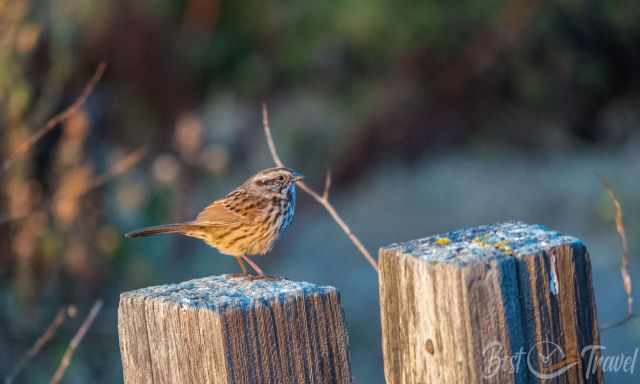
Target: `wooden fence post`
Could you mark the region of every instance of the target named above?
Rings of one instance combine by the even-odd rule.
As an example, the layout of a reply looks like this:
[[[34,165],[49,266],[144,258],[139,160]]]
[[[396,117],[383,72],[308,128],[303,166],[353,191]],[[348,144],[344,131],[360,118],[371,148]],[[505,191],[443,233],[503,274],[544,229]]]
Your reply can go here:
[[[465,230],[389,246],[380,250],[380,287],[385,375],[388,384],[409,383],[602,383],[602,370],[595,362],[600,356],[597,348],[590,347],[599,343],[599,338],[588,251],[580,240],[565,236],[541,226],[534,226],[521,223],[509,223]]]
[[[335,288],[285,280],[252,280],[227,276],[214,276],[176,284],[145,288],[121,294],[118,312],[118,327],[125,384],[151,383],[351,383],[351,376],[347,337],[339,295]]]

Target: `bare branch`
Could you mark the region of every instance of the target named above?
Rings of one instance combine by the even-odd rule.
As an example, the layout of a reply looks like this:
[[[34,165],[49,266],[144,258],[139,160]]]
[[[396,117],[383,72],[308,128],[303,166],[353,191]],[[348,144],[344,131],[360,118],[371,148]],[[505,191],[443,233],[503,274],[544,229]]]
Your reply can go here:
[[[631,277],[629,271],[629,250],[628,241],[626,235],[626,231],[623,219],[623,214],[621,204],[612,187],[606,178],[602,177],[601,180],[615,211],[615,215],[616,229],[619,236],[623,251],[623,252],[620,262],[620,273],[627,299],[627,313],[624,319],[602,327],[603,330],[619,326],[636,317],[633,313],[633,287]]]
[[[125,173],[142,160],[146,154],[147,150],[144,146],[129,153],[121,160],[112,165],[104,174],[98,176],[87,185],[87,187],[70,196],[60,196],[54,195],[54,198],[50,199],[39,206],[21,216],[5,217],[0,216],[0,225],[18,220],[25,219],[35,212],[45,209],[49,209],[56,203],[62,200],[71,199],[78,199],[84,196],[90,192],[102,186],[120,175]]]
[[[323,194],[323,199],[328,201],[329,199],[329,195],[332,182],[332,175],[330,170],[328,170],[326,174],[325,180],[325,184]]]
[[[377,272],[378,268],[377,263],[359,239],[351,230],[338,213],[328,199],[328,193],[331,183],[330,175],[328,175],[328,180],[325,180],[325,190],[326,198],[315,191],[301,180],[296,182],[298,187],[309,195],[328,211],[330,215],[351,241]],[[272,158],[277,166],[285,166],[278,154],[271,132],[266,101],[262,105],[263,127]]]
[[[34,344],[19,361],[9,375],[5,379],[5,384],[11,384],[30,360],[34,358],[55,335],[57,331],[63,324],[66,318],[67,309],[62,307],[57,313],[53,320],[44,333],[38,338]]]
[[[350,228],[344,221],[329,201],[325,200],[316,192],[309,187],[302,181],[298,181],[297,183],[299,187],[325,208],[334,220],[345,233],[376,271],[378,271],[377,263],[356,235],[352,232]]]
[[[269,116],[268,112],[267,103],[263,101],[262,106],[262,113],[263,125],[268,145],[273,159],[275,163],[278,167],[283,167],[284,165],[277,152],[277,150],[272,136],[270,127],[269,122]]]
[[[19,145],[15,151],[3,163],[1,171],[3,173],[7,171],[13,164],[17,160],[29,151],[39,140],[56,127],[74,115],[85,102],[88,97],[93,91],[96,85],[102,77],[106,68],[106,63],[102,62],[98,66],[95,72],[91,78],[87,83],[78,98],[62,112],[56,115],[47,121],[44,126],[39,129],[25,141]]]
[[[600,327],[600,331],[605,331],[619,327],[625,325],[631,321],[640,318],[640,316],[639,316],[635,314],[631,314],[624,317],[623,319],[609,323],[605,323]]]
[[[50,384],[55,384],[59,383],[71,361],[74,353],[85,335],[99,313],[103,305],[102,300],[97,300],[94,304],[89,313],[72,339],[67,349],[64,354],[62,359],[51,380],[50,379]]]
[[[142,146],[131,152],[110,167],[107,172],[95,178],[89,185],[78,197],[82,196],[93,190],[98,188],[122,174],[127,172],[142,160],[147,153],[146,147]]]

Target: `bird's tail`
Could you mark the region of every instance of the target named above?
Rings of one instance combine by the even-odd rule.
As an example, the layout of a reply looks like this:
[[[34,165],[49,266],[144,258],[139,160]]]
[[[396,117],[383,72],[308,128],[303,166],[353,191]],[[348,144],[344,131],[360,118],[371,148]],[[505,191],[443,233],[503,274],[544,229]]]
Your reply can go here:
[[[126,237],[130,238],[151,236],[154,235],[166,233],[184,233],[190,230],[193,226],[192,224],[184,223],[177,223],[175,224],[168,224],[148,227],[135,230],[125,234]]]

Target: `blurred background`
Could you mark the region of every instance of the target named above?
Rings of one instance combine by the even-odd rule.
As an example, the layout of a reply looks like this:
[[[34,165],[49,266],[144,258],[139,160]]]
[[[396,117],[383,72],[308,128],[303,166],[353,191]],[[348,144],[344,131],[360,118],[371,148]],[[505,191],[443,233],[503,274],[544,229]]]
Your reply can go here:
[[[273,165],[261,129],[260,102],[268,100],[274,137],[285,163],[305,174],[309,182],[321,189],[326,169],[334,170],[333,204],[374,255],[380,246],[464,227],[516,219],[546,225],[583,239],[591,249],[599,320],[605,322],[624,317],[627,303],[617,269],[621,250],[615,230],[613,211],[597,175],[608,176],[623,205],[631,248],[632,278],[640,277],[640,193],[640,133],[640,6],[637,1],[439,0],[357,0],[298,2],[194,0],[0,0],[0,164],[38,129],[75,100],[103,60],[109,67],[80,109],[0,172],[0,376],[7,375],[61,309],[72,304],[77,311],[17,378],[16,382],[48,382],[71,338],[95,299],[105,300],[103,310],[81,344],[64,378],[67,383],[114,383],[122,381],[116,326],[118,294],[127,290],[238,270],[236,262],[194,240],[169,236],[125,241],[122,233],[141,226],[190,219],[210,201],[227,193],[251,174]],[[339,287],[349,328],[353,367],[356,383],[383,383],[376,274],[321,207],[303,194],[294,224],[268,257],[256,261],[270,273]],[[633,322],[602,334],[607,354],[632,354],[640,344],[640,324]],[[608,374],[608,383],[636,383],[636,375]]]

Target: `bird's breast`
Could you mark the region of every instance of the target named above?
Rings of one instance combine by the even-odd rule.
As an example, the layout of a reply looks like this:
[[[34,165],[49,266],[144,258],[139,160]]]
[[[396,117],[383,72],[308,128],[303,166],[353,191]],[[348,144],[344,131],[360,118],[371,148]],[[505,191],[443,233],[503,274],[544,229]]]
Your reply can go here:
[[[279,233],[283,233],[290,225],[292,223],[295,212],[296,196],[296,190],[294,184],[289,190],[287,194],[287,198],[283,200],[282,213],[282,221],[279,229]]]

